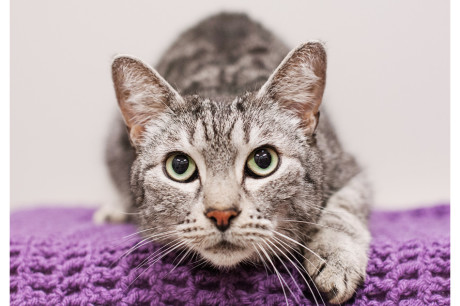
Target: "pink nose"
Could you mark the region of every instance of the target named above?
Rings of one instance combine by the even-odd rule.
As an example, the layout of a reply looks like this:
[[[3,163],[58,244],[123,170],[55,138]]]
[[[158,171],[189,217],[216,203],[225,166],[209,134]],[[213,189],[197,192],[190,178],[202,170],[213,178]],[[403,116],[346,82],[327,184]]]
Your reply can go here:
[[[207,218],[208,218],[214,222],[219,230],[224,231],[230,226],[230,221],[237,216],[240,213],[235,210],[231,209],[232,210],[210,210],[205,214]]]

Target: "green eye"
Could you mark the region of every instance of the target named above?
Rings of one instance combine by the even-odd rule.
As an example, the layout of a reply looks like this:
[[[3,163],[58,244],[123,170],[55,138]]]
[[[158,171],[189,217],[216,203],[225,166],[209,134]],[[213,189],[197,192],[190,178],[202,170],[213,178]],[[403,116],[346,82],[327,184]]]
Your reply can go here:
[[[266,147],[262,147],[253,151],[249,156],[246,164],[250,174],[257,177],[264,177],[269,175],[274,172],[277,168],[279,161],[278,155],[273,149]]]
[[[165,164],[166,171],[170,178],[176,181],[184,182],[192,178],[196,172],[196,165],[192,158],[187,155],[183,153],[177,153],[168,157],[166,161],[166,166]]]

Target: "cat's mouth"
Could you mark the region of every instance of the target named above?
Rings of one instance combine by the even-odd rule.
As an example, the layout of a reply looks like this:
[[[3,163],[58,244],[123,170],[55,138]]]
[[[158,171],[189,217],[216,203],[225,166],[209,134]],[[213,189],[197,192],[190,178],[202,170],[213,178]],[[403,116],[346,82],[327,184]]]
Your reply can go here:
[[[209,247],[204,248],[200,251],[201,255],[211,262],[216,266],[221,267],[221,268],[234,266],[238,264],[243,260],[248,258],[253,254],[253,250],[247,247],[222,239],[215,244]]]
[[[225,240],[223,240],[218,243],[212,246],[205,249],[207,251],[215,252],[217,251],[224,252],[228,252],[241,251],[245,249],[244,247],[231,243]]]

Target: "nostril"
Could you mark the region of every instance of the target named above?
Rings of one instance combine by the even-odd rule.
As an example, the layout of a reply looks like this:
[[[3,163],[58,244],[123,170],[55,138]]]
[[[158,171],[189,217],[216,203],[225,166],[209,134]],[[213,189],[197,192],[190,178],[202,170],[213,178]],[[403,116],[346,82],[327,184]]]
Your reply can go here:
[[[213,222],[219,230],[224,231],[229,228],[230,224],[230,221],[236,217],[236,216],[240,213],[235,210],[231,209],[232,210],[221,210],[209,209],[205,214],[205,216]]]
[[[217,224],[217,219],[214,217],[208,217],[210,220],[216,224]]]

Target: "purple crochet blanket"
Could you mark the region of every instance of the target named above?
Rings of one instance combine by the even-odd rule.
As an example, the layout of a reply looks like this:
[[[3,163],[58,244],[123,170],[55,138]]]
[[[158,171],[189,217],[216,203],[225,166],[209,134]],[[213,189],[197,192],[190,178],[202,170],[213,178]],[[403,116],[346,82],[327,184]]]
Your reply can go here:
[[[160,248],[156,245],[144,245],[132,253],[118,260],[139,238],[128,240],[123,237],[135,232],[135,227],[131,225],[94,225],[91,220],[93,210],[80,208],[70,209],[42,208],[26,211],[14,212],[11,216],[10,281],[11,305],[240,305],[244,304],[263,305],[279,305],[286,304],[282,289],[277,276],[260,266],[243,266],[228,272],[221,272],[208,267],[196,267],[193,261],[178,263],[176,253],[167,255],[149,268],[136,269],[148,256]],[[450,301],[450,210],[448,205],[399,212],[373,212],[370,222],[373,237],[365,284],[348,304],[357,305],[448,305]],[[302,279],[295,269],[288,268],[303,291],[297,290],[288,273],[279,265],[282,275],[293,290],[295,296],[288,293],[289,304],[315,305],[314,301]]]

